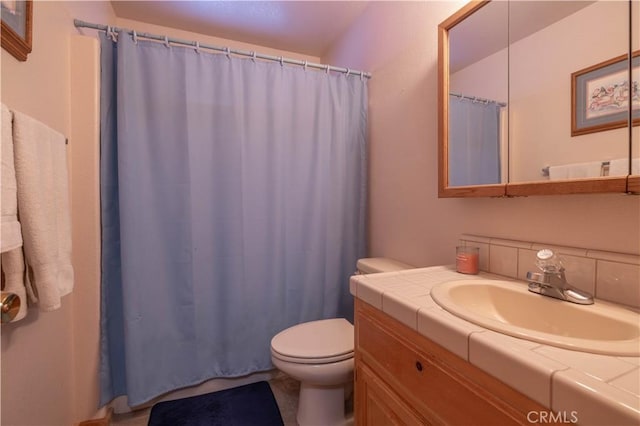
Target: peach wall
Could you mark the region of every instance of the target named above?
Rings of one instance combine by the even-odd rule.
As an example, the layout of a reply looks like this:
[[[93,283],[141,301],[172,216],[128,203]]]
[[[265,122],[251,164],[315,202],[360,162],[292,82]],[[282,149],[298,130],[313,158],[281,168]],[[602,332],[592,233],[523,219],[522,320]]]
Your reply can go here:
[[[99,63],[99,43],[97,39],[80,35],[72,35],[70,46],[70,100],[70,134],[71,172],[72,176],[71,191],[73,195],[71,202],[71,211],[73,219],[73,261],[77,285],[74,294],[73,348],[75,364],[74,389],[83,391],[75,393],[75,420],[91,418],[96,411],[99,397],[99,377],[97,373],[99,366],[100,259],[99,151],[100,118],[99,99],[100,68]]]
[[[507,103],[509,99],[509,94],[508,73],[509,67],[508,62],[509,58],[508,53],[508,49],[503,49],[464,68],[455,73],[450,75],[449,81],[450,87],[450,92],[472,96],[476,96],[501,102]]]
[[[71,114],[72,104],[79,99],[85,99],[86,92],[77,90],[77,81],[72,81],[72,39],[77,32],[72,23],[74,18],[111,22],[114,18],[109,2],[34,2],[33,19],[33,48],[26,62],[20,62],[2,49],[1,100],[10,107],[28,114],[69,137],[68,147],[72,212],[73,258],[75,273],[75,288],[72,294],[63,298],[61,310],[46,313],[30,308],[27,317],[20,322],[1,326],[2,366],[1,423],[8,425],[70,425],[78,421],[92,417],[97,411],[96,349],[98,340],[97,321],[99,286],[96,277],[97,253],[94,246],[100,234],[86,234],[86,223],[96,225],[95,201],[84,199],[85,194],[77,191],[79,183],[90,184],[91,180],[82,182],[87,177],[78,173],[84,166],[83,150],[95,148],[95,142],[82,137],[76,132]]]
[[[196,40],[200,42],[220,47],[228,47],[241,50],[250,51],[256,51],[260,53],[300,60],[307,60],[310,62],[319,62],[320,58],[307,55],[304,55],[293,52],[279,50],[257,45],[231,40],[201,34],[172,28],[165,27],[134,20],[122,18],[118,18],[116,24],[119,28],[134,29],[139,32],[146,32],[158,35],[166,35],[185,40]]]
[[[459,236],[464,233],[638,254],[640,250],[640,197],[619,194],[547,196],[520,198],[444,199],[437,198],[437,25],[459,8],[464,2],[397,2],[372,2],[362,16],[323,59],[322,61],[373,72],[373,77],[369,82],[370,95],[369,254],[373,256],[386,256],[420,266],[454,263],[454,247]]]

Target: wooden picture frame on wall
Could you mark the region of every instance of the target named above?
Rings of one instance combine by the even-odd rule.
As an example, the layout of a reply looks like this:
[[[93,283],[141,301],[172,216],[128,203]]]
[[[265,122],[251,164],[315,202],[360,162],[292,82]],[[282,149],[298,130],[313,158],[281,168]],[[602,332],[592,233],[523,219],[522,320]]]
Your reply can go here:
[[[32,51],[32,27],[33,5],[32,0],[1,0],[1,46],[18,60],[23,61],[27,61],[27,55]]]
[[[607,130],[626,127],[629,119],[629,100],[632,104],[632,118],[633,126],[640,125],[640,92],[638,86],[640,82],[640,50],[633,52],[632,65],[632,81],[629,85],[628,55],[622,55],[573,73],[571,82],[572,100],[571,135],[574,136]]]

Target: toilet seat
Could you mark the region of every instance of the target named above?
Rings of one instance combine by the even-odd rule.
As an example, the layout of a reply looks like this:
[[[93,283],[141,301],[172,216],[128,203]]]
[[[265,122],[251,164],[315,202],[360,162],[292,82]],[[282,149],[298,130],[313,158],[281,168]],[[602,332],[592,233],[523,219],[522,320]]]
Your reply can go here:
[[[353,357],[354,347],[354,330],[353,325],[343,318],[334,318],[332,319],[313,321],[296,325],[285,330],[274,336],[271,342],[271,349],[272,355],[284,361],[302,364],[324,364],[342,361]]]
[[[283,361],[292,363],[313,365],[318,364],[326,364],[333,363],[353,358],[354,355],[353,352],[344,354],[340,356],[323,358],[301,358],[291,357],[281,354],[274,350],[272,350],[272,356],[273,356]]]

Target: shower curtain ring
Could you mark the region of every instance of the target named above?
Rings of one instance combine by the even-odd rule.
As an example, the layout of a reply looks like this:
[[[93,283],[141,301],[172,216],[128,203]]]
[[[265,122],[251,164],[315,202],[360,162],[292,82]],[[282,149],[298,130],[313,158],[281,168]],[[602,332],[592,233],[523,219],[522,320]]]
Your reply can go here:
[[[138,41],[137,37],[137,33],[134,29],[132,32],[133,36],[133,40],[136,45]]]
[[[115,33],[113,27],[109,26],[107,28],[107,35],[113,42],[117,42],[116,34]]]
[[[167,48],[171,47],[170,46],[168,36],[165,35],[164,38],[164,43]]]
[[[230,60],[230,49],[229,47],[225,47],[225,53],[228,59],[229,58]]]
[[[257,55],[256,51],[253,51],[252,54],[252,61],[255,62],[256,60]]]
[[[351,71],[348,67],[346,71],[346,76],[348,77],[350,75]]]
[[[285,65],[283,63],[283,58],[284,57],[280,56],[279,61],[281,66]]]
[[[195,49],[196,53],[200,53],[200,46],[198,41],[196,41],[195,44]]]
[[[304,62],[304,70],[306,71],[308,66],[308,62],[306,59]]]
[[[364,79],[364,71],[360,71],[360,78],[362,82]]]
[[[325,70],[328,75],[330,71],[330,66],[328,65],[327,64]]]

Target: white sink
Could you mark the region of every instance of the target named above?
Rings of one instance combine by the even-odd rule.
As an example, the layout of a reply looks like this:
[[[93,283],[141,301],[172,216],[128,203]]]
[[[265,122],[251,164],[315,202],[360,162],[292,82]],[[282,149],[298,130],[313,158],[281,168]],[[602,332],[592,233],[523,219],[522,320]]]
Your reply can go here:
[[[454,281],[441,284],[431,289],[431,296],[442,308],[459,317],[486,328],[508,335],[568,349],[593,353],[624,356],[640,356],[640,315],[628,309],[597,300],[593,305],[579,305],[529,292],[525,284],[513,281],[487,280]]]

